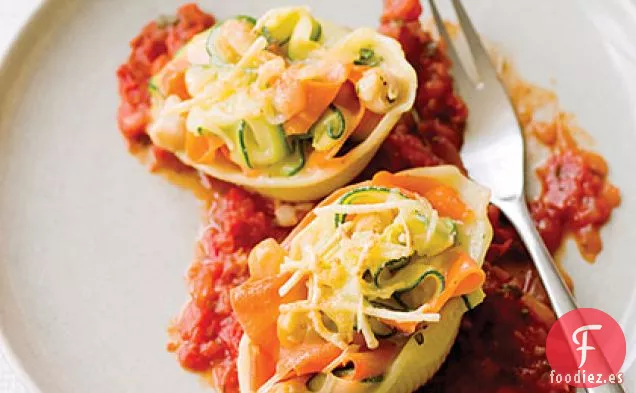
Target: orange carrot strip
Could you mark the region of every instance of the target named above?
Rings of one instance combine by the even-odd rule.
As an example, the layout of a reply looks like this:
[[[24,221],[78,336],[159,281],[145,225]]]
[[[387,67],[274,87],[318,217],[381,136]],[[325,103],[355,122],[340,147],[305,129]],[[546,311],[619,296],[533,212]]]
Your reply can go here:
[[[335,191],[320,202],[316,207],[326,206],[332,204],[339,198],[347,192],[354,189],[362,186],[366,186],[371,184],[370,180],[360,183],[347,186],[339,189]],[[316,218],[315,213],[314,215],[313,211],[307,214],[285,239],[282,244],[283,247],[287,249],[292,239]]]
[[[312,151],[308,159],[306,166],[313,168],[324,168],[322,169],[328,168],[333,165],[339,165],[340,161],[338,158],[330,158],[329,155],[330,151]]]
[[[355,90],[355,85],[351,81],[347,81],[342,84],[335,98],[333,103],[337,106],[343,108],[348,112],[356,114],[361,110],[359,100]]]
[[[446,275],[446,286],[444,290],[423,312],[439,312],[448,301],[452,298],[468,294],[480,288],[483,284],[485,280],[485,273],[469,255],[462,251],[458,251],[456,259],[452,262],[451,266]],[[399,322],[383,319],[382,322],[397,329],[402,332],[411,334],[415,332],[420,323],[413,322]]]
[[[480,288],[483,284],[485,280],[485,273],[469,255],[462,251],[458,251],[457,255],[446,275],[446,286],[444,290],[434,302],[430,304],[429,312],[438,312],[451,298],[468,294]]]
[[[205,164],[212,164],[215,160],[216,152],[224,143],[222,139],[214,135],[207,135],[199,136],[190,132],[186,132],[185,152],[189,158],[196,163]]]
[[[185,71],[190,64],[187,58],[181,58],[168,63],[163,71],[161,71],[161,75],[159,80],[160,86],[157,86],[163,94],[167,96],[172,95],[176,95],[183,99],[187,99],[190,97],[185,84]]]
[[[349,80],[355,84],[356,83],[361,79],[364,72],[371,68],[370,66],[360,65],[352,65],[348,76],[348,80]]]
[[[423,195],[438,212],[441,216],[450,218],[461,221],[470,219],[472,215],[471,211],[461,199],[457,192],[453,189],[444,185],[441,185],[430,190]]]
[[[353,373],[344,378],[359,381],[368,378],[384,374],[387,370],[389,365],[397,354],[398,350],[396,346],[388,342],[382,342],[378,348],[373,350],[367,350],[363,352],[358,352],[349,354],[343,359],[342,364],[353,363],[354,367]]]
[[[285,122],[283,126],[287,135],[297,135],[307,133],[312,125],[319,119],[322,114],[333,101],[338,93],[343,82],[329,82],[313,80],[303,80],[302,82],[306,97],[306,101],[308,104],[303,111],[295,115]]]
[[[181,72],[171,73],[166,75],[163,82],[165,88],[168,95],[176,95],[183,100],[190,98],[190,95],[187,89],[185,81],[185,75],[184,71],[179,71]]]
[[[366,110],[361,104],[356,94],[354,85],[349,80],[343,84],[334,101],[333,105],[337,107],[344,117],[346,129],[336,145],[329,150],[320,152],[315,150],[310,156],[307,165],[309,167],[317,167],[326,168],[336,166],[343,165],[343,158],[334,158],[344,144],[354,132],[364,117]]]
[[[290,348],[281,347],[279,360],[277,367],[277,372],[291,372],[297,376],[301,376],[309,374],[316,373],[321,371],[341,354],[342,350],[336,346],[320,338],[315,338],[310,342],[306,342]]]
[[[458,258],[452,265],[447,274],[447,287],[453,292],[453,296],[459,296],[468,294],[481,287],[485,280],[485,273],[475,261],[465,252],[459,252]]]
[[[442,185],[442,183],[436,179],[426,178],[404,175],[396,175],[386,171],[380,171],[374,175],[372,182],[374,185],[388,187],[396,187],[411,191],[422,196],[429,190]]]
[[[279,296],[279,289],[290,277],[291,273],[286,273],[255,280],[250,280],[232,289],[230,293],[230,302],[238,321],[253,343],[269,353],[273,353],[278,346],[277,329],[277,323],[280,305],[307,298],[307,291],[305,285],[299,284],[293,287],[291,291],[283,297]]]
[[[418,322],[400,322],[392,320],[385,319],[381,319],[381,321],[385,324],[398,330],[404,333],[411,334],[415,332],[420,323]]]
[[[275,366],[276,362],[276,354],[273,355],[262,350],[256,346],[252,346],[251,350],[252,352],[252,356],[250,356],[251,386],[255,386],[260,387],[272,377],[276,370]]]
[[[301,80],[303,89],[306,95],[305,101],[307,105],[305,109],[288,120],[284,125],[287,135],[297,135],[307,133],[312,125],[318,120],[331,103],[342,106],[351,111],[352,117],[350,121],[352,124],[349,134],[353,132],[360,121],[364,112],[358,114],[358,100],[354,87],[356,82],[361,78],[362,73],[370,67],[350,65],[344,66],[340,64],[332,66],[334,67],[322,80],[313,79]],[[346,96],[343,96],[343,83],[352,86],[346,88]],[[340,97],[340,102],[338,102],[338,97]],[[346,140],[346,136],[341,139]],[[359,114],[360,118],[356,118]]]
[[[389,187],[397,187],[417,193],[428,200],[441,216],[448,217],[458,220],[464,220],[468,219],[472,216],[472,212],[462,200],[457,191],[452,188],[445,185],[436,179],[424,178],[406,175],[395,175],[385,171],[377,173],[374,177],[372,181],[374,185]]]

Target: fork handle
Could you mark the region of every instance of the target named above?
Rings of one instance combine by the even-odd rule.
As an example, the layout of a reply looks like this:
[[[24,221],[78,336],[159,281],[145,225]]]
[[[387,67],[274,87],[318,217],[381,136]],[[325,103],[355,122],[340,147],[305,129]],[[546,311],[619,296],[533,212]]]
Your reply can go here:
[[[578,308],[575,300],[562,277],[534,224],[527,207],[526,198],[516,198],[514,199],[498,200],[494,199],[493,203],[501,209],[516,229],[534,262],[535,266],[544,286],[553,308],[558,317]],[[624,393],[621,384],[608,384],[596,387],[583,389],[589,393]],[[582,316],[579,316],[580,326],[584,325]]]

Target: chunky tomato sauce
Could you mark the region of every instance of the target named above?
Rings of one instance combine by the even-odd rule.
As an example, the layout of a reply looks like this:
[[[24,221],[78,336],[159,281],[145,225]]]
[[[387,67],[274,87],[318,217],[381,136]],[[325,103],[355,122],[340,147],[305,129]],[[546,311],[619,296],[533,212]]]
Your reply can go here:
[[[242,330],[233,315],[229,300],[229,290],[243,281],[249,276],[246,261],[249,250],[259,242],[270,236],[282,241],[288,231],[273,225],[274,220],[273,207],[270,201],[248,193],[238,187],[228,186],[222,197],[213,199],[204,221],[206,225],[203,229],[197,247],[197,257],[188,272],[191,299],[185,307],[173,328],[175,341],[169,344],[169,349],[176,351],[179,361],[185,368],[196,371],[211,371],[215,384],[229,392],[236,390],[238,381],[235,362]]]
[[[142,29],[141,33],[130,42],[131,52],[127,62],[118,68],[117,75],[121,100],[118,112],[118,123],[121,131],[128,141],[134,144],[147,141],[146,128],[149,121],[150,99],[148,88],[148,82],[151,76],[163,67],[185,43],[196,34],[208,28],[214,24],[214,18],[210,15],[203,12],[194,4],[186,4],[178,9],[174,18],[161,18],[148,24]]]
[[[485,302],[465,316],[455,345],[446,363],[422,392],[494,392],[498,393],[565,392],[573,391],[569,386],[550,384],[548,377],[550,369],[545,356],[545,338],[554,318],[531,261],[513,228],[495,207],[490,207],[489,215],[495,233],[484,267],[487,273]],[[182,366],[193,371],[211,373],[216,386],[226,392],[236,392],[238,388],[236,365],[237,350],[242,331],[233,314],[229,301],[228,291],[248,277],[247,255],[253,246],[267,237],[283,239],[289,230],[276,226],[273,202],[230,185],[224,185],[221,193],[211,196],[195,258],[187,274],[191,298],[171,329],[173,340],[167,348],[175,352]],[[422,9],[419,0],[386,0],[380,30],[401,42],[408,59],[417,71],[419,84],[414,114],[405,115],[383,144],[377,155],[361,177],[367,177],[379,169],[395,171],[411,167],[451,164],[464,170],[459,154],[468,113],[466,106],[454,92],[449,60],[442,45],[434,40],[418,22]],[[543,190],[539,198],[530,204],[538,228],[552,252],[558,248],[566,234],[574,233],[585,256],[592,259],[600,250],[599,228],[606,223],[612,210],[620,202],[620,193],[606,180],[607,166],[599,155],[580,150],[558,123],[531,123],[527,112],[522,112],[522,123],[528,128],[535,128],[539,137],[554,153],[538,171]],[[166,19],[149,23],[131,43],[132,50],[128,62],[117,71],[121,100],[118,117],[120,129],[132,146],[147,146],[152,149],[155,165],[178,171],[185,169],[172,154],[151,146],[145,132],[149,119],[148,78],[165,64],[186,41],[214,23],[214,18],[191,4],[180,7],[174,20]]]
[[[448,163],[464,169],[458,152],[463,142],[463,132],[468,114],[467,108],[462,100],[454,94],[452,78],[450,74],[450,62],[443,49],[421,26],[418,20],[421,9],[419,1],[386,1],[380,31],[398,40],[402,45],[409,61],[416,70],[418,77],[418,89],[414,108],[417,113],[417,122],[412,114],[405,115],[385,141],[370,167],[368,171],[383,169],[394,171],[415,167],[436,165]],[[392,19],[397,12],[406,15],[405,19]]]
[[[588,261],[593,261],[602,249],[602,243],[599,230],[609,220],[612,210],[620,204],[620,191],[607,181],[607,165],[602,157],[594,153],[580,150],[577,146],[571,144],[567,146],[555,148],[555,152],[537,172],[543,188],[541,196],[530,204],[532,214],[539,230],[550,251],[557,251],[566,233],[573,233],[581,253]],[[547,128],[555,125],[546,125]]]

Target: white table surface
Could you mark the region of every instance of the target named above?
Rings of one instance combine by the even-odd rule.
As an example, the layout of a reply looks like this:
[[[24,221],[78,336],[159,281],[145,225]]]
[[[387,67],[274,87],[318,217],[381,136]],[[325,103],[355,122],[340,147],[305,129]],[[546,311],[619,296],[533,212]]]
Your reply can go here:
[[[41,0],[0,0],[0,59],[2,57],[21,27],[25,22],[29,16],[41,2]],[[19,379],[18,379],[2,353],[5,348],[0,348],[0,393],[31,393]]]

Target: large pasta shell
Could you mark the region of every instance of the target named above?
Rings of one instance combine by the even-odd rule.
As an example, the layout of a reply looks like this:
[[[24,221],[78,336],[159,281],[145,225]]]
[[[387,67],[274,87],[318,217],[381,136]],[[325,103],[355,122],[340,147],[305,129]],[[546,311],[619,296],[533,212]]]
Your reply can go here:
[[[317,392],[322,393],[410,393],[428,382],[439,369],[445,360],[453,344],[458,333],[462,316],[468,309],[467,303],[461,298],[453,298],[442,308],[439,322],[430,324],[409,338],[385,374],[382,383],[359,383],[338,378],[331,374],[327,376],[325,382]],[[483,264],[486,252],[492,239],[492,230],[487,213],[490,195],[489,190],[473,182],[462,175],[456,167],[450,166],[411,169],[397,174],[419,177],[423,179],[435,179],[455,189],[464,201],[474,213],[474,217],[463,225],[466,237],[462,243],[465,251],[479,264]],[[250,387],[250,372],[251,356],[256,349],[251,345],[248,337],[244,336],[241,341],[238,360],[239,378],[241,385],[241,393],[253,393],[257,390]],[[274,391],[309,392],[306,386],[299,390],[298,380],[276,383]],[[483,300],[484,294],[480,289],[467,296],[467,301],[473,306],[478,304]],[[321,205],[331,205],[345,190],[339,190],[327,198]],[[298,225],[300,229],[314,218],[310,213],[305,220]],[[299,232],[295,231],[290,235],[291,239]],[[289,237],[284,244],[289,245],[291,240]]]
[[[350,65],[359,55],[359,48],[373,47],[376,56],[382,59],[382,68],[390,71],[400,85],[400,93],[398,97],[374,128],[353,148],[341,155],[336,155],[338,148],[319,158],[312,147],[305,158],[305,164],[302,170],[292,176],[281,176],[257,170],[244,170],[228,160],[214,160],[203,163],[192,159],[185,153],[185,144],[171,143],[167,146],[160,143],[153,133],[148,132],[156,144],[173,152],[181,161],[213,177],[241,186],[270,197],[291,201],[305,201],[318,199],[353,180],[370,161],[403,113],[411,109],[416,95],[417,77],[413,68],[406,60],[403,50],[398,42],[371,29],[361,28],[352,31],[321,21],[324,46],[328,49],[330,58]],[[188,48],[179,56],[200,57],[195,54],[205,51]],[[197,35],[190,45],[205,45],[205,37]],[[346,138],[342,138],[342,143],[336,147],[340,148]],[[161,98],[156,105],[161,105]],[[159,109],[152,112],[159,113]]]

